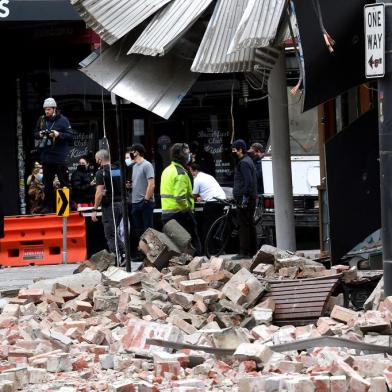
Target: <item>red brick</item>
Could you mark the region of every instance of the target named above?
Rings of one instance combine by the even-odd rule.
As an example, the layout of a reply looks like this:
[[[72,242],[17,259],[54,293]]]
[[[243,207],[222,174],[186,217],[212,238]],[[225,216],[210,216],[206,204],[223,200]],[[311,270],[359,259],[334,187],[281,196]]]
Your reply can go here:
[[[164,377],[166,373],[170,373],[174,375],[174,376],[178,376],[180,375],[181,367],[179,362],[177,361],[157,361],[159,362],[155,362],[155,375]]]
[[[356,320],[358,316],[357,312],[337,305],[335,305],[332,311],[331,316],[333,318],[339,321],[341,321],[345,323],[348,323],[353,320]]]
[[[186,293],[193,293],[206,290],[208,286],[207,282],[201,279],[194,279],[196,280],[181,281],[179,284],[180,290]]]
[[[127,311],[129,300],[130,295],[129,294],[128,292],[122,292],[120,295],[118,305],[118,310],[117,308],[118,313],[126,313]]]
[[[90,303],[83,301],[77,301],[75,302],[76,310],[79,311],[84,312],[91,313],[93,307]]]
[[[25,288],[23,288],[19,291],[18,298],[25,299],[30,299],[34,301],[39,301],[41,296],[44,294],[44,293],[43,289],[35,288],[29,288],[31,289]]]
[[[45,294],[41,297],[41,301],[45,301],[49,304],[54,303],[59,306],[62,306],[65,302],[63,297],[61,297],[51,294]]]
[[[81,370],[89,368],[88,362],[87,362],[85,358],[81,357],[80,357],[72,363],[72,369],[75,371],[81,371]]]
[[[178,328],[169,324],[161,324],[154,322],[146,322],[142,320],[137,319],[128,321],[125,333],[121,341],[125,351],[134,352],[141,355],[150,355],[156,351],[164,351],[161,347],[146,345],[146,338],[152,338],[161,339],[171,341],[178,341],[178,339],[182,338],[182,335]]]
[[[214,270],[209,268],[210,269],[203,269],[198,271],[192,272],[189,275],[189,279],[192,280],[199,279],[203,279],[214,274],[215,272]]]
[[[153,304],[149,303],[145,303],[142,307],[151,317],[154,321],[159,319],[163,320],[167,318],[167,315],[163,311]]]

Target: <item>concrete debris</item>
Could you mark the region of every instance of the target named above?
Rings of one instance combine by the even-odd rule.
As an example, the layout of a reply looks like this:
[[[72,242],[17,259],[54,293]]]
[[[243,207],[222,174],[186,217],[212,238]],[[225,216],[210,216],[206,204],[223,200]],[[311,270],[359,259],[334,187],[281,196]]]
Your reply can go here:
[[[176,245],[180,249],[181,253],[186,254],[193,255],[195,251],[191,243],[192,239],[191,235],[175,220],[173,219],[166,223],[163,227],[163,233],[171,239]]]
[[[345,281],[355,280],[355,272],[342,266],[328,271],[322,265],[304,257],[264,245],[253,259],[236,262],[222,258],[192,257],[182,252],[190,243],[190,237],[176,226],[169,225],[164,234],[151,230],[143,234],[143,245],[148,263],[141,271],[129,273],[113,265],[112,254],[101,252],[82,265],[81,272],[69,278],[39,281],[30,287],[21,289],[16,297],[4,298],[0,318],[0,391],[58,391],[62,392],[117,391],[154,392],[251,391],[386,391],[392,387],[392,360],[388,354],[372,354],[339,347],[307,347],[300,351],[274,352],[272,346],[328,336],[389,347],[391,342],[392,297],[383,298],[381,283],[369,298],[364,311],[358,312],[343,307],[341,295],[329,300],[330,317],[321,317],[315,325],[273,325],[274,317],[282,310],[282,304],[268,295],[269,281],[345,274]],[[179,344],[176,350],[146,343],[149,338]],[[213,351],[196,351],[198,346],[208,347]],[[227,354],[215,355],[218,349]]]
[[[98,270],[100,272],[106,271],[110,266],[114,266],[116,263],[116,257],[114,254],[110,253],[105,249],[91,256],[91,258],[79,265],[79,266],[74,272],[74,274],[80,273],[87,268],[94,270]]]
[[[168,265],[169,261],[172,257],[179,256],[181,252],[180,248],[165,234],[151,228],[148,228],[141,237],[139,244],[140,249],[145,255],[149,264],[160,270]]]

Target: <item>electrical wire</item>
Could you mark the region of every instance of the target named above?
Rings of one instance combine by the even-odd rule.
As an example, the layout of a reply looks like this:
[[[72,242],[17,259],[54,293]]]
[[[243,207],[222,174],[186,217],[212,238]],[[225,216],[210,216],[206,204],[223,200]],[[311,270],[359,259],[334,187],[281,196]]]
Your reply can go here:
[[[329,51],[332,53],[334,52],[335,41],[333,40],[327,31],[324,24],[321,7],[319,1],[320,0],[312,0],[313,4],[313,7],[317,17],[324,40]]]
[[[114,236],[116,256],[116,266],[120,266],[119,250],[117,234],[117,225],[115,213],[114,208],[114,188],[112,172],[111,166],[112,162],[111,154],[110,149],[110,145],[109,141],[107,137],[106,128],[105,103],[104,98],[103,77],[102,75],[101,84],[101,94],[102,112],[103,128],[104,138],[107,144],[110,165],[109,166],[109,171],[111,190],[111,198],[112,216],[114,228]],[[102,40],[100,37],[100,56],[101,68],[103,68],[102,47]],[[103,73],[100,74],[103,75]],[[104,168],[103,171],[104,174]]]
[[[288,8],[287,6],[288,24],[290,33],[292,41],[293,41],[294,47],[295,52],[298,63],[300,74],[299,80],[297,84],[294,88],[290,90],[290,93],[294,96],[297,94],[302,84],[304,77],[304,73],[303,71],[301,59],[299,51],[297,44],[297,40],[294,34],[293,25],[292,27],[291,20],[291,14],[289,6]]]
[[[257,79],[251,74],[244,74],[245,78],[249,85],[253,90],[260,91],[265,90],[265,70],[264,73],[259,72],[263,75],[263,80],[260,86],[257,86],[255,82],[257,81],[253,80],[251,79]]]
[[[230,111],[231,115],[232,127],[231,146],[232,145],[234,141],[235,131],[235,122],[233,110],[234,106],[234,89],[235,77],[233,76],[232,86],[231,91],[231,107]]]
[[[265,94],[267,95],[257,98],[248,99],[247,103],[248,102],[250,102],[261,101],[269,97],[269,94]]]
[[[373,88],[366,85],[367,84],[364,84],[360,85],[371,91],[379,92],[378,91],[378,89]]]
[[[301,89],[301,93],[298,100],[296,102],[289,104],[291,103],[286,104],[279,101],[275,98],[274,98],[269,92],[268,97],[277,103],[281,106],[285,107],[289,107],[298,105],[303,97],[303,92]]]

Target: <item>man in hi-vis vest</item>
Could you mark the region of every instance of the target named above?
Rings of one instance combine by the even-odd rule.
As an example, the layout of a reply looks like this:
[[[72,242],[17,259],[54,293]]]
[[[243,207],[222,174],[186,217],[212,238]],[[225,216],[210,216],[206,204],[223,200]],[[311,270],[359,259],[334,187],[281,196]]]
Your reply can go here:
[[[194,214],[194,200],[192,190],[192,186],[189,174],[186,167],[191,161],[192,157],[188,145],[184,143],[175,143],[171,149],[171,164],[162,172],[160,190],[161,194],[162,216],[162,223],[166,224],[169,220],[174,219],[189,232],[192,238],[192,243],[196,250],[197,254],[201,255],[201,245],[197,229],[197,225]]]

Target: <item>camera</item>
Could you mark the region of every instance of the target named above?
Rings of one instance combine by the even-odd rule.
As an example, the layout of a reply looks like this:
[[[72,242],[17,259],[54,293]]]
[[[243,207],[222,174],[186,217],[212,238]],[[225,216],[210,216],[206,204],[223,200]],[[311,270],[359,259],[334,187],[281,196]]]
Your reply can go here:
[[[52,140],[51,142],[50,138],[53,133],[52,131],[48,130],[42,130],[41,132],[41,136],[39,141],[38,148],[43,148],[47,146],[51,146],[52,144]]]

